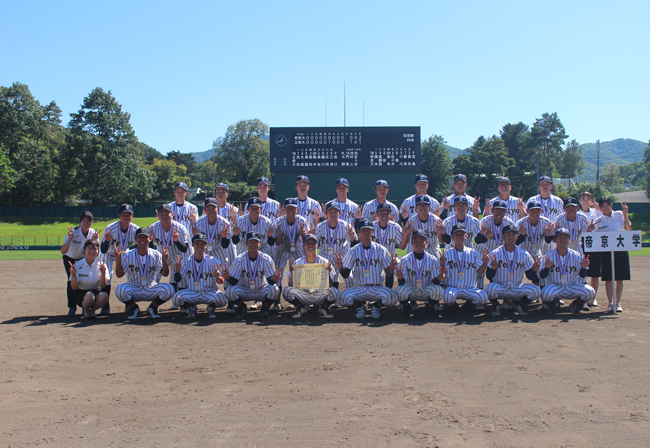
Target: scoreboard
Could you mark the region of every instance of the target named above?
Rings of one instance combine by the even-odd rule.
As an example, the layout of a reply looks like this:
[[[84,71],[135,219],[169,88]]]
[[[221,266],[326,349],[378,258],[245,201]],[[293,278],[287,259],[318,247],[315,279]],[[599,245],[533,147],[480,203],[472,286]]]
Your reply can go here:
[[[317,127],[283,128],[270,128],[270,171],[277,173],[294,173],[335,172],[340,173],[366,171],[379,172],[416,172],[420,170],[420,127]]]

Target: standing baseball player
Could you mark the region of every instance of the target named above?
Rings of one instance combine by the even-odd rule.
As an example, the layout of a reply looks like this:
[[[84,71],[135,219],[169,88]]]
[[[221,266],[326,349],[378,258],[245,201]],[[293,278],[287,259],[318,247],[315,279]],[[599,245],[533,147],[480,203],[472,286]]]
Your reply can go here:
[[[455,214],[444,219],[442,224],[444,230],[440,236],[442,241],[446,244],[450,244],[452,240],[451,238],[452,228],[458,224],[462,224],[465,228],[467,233],[467,237],[465,240],[465,245],[470,248],[474,248],[474,240],[475,238],[481,230],[480,223],[477,218],[467,214],[469,207],[469,201],[467,196],[457,196],[454,200],[453,206]]]
[[[558,216],[564,212],[563,202],[561,198],[551,194],[553,186],[552,178],[548,176],[541,176],[538,181],[538,186],[539,194],[528,199],[527,203],[532,201],[539,202],[542,206],[542,216],[548,219],[552,222],[556,220]]]
[[[500,177],[497,182],[497,187],[500,195],[490,200],[486,203],[484,216],[491,214],[491,209],[493,204],[497,199],[506,202],[507,207],[506,216],[514,222],[517,221],[526,215],[526,209],[522,199],[520,198],[511,196],[510,193],[512,188],[510,179],[507,177]]]
[[[397,206],[391,202],[387,200],[387,195],[389,191],[389,185],[387,181],[381,179],[376,181],[374,189],[377,196],[377,198],[365,203],[360,211],[360,217],[369,220],[376,220],[377,218],[375,214],[378,210],[379,204],[386,204],[390,207],[391,213],[391,220],[396,220],[399,215],[399,212]]]
[[[115,295],[125,306],[125,311],[127,318],[133,320],[137,318],[140,310],[136,302],[143,301],[152,301],[146,310],[151,318],[159,318],[158,310],[159,306],[172,298],[175,292],[174,288],[171,284],[163,283],[158,283],[161,277],[169,275],[169,268],[168,264],[169,254],[164,248],[161,252],[149,248],[150,236],[150,231],[147,227],[137,228],[135,238],[136,248],[123,252],[119,243],[115,246],[116,275],[118,279],[127,274],[127,282],[116,286]]]
[[[380,306],[394,306],[397,302],[397,294],[390,288],[382,286],[384,279],[384,269],[392,276],[397,265],[397,259],[395,255],[391,257],[387,249],[371,240],[374,229],[373,222],[362,218],[359,222],[359,239],[360,243],[350,250],[344,258],[338,253],[335,262],[339,269],[343,278],[347,279],[352,275],[354,279],[354,286],[347,288],[339,294],[339,302],[342,306],[355,307],[356,311],[356,317],[360,319],[365,317],[365,307],[367,301],[371,304],[371,316],[376,319],[381,317]]]
[[[274,231],[271,221],[265,216],[261,215],[263,204],[260,198],[254,197],[249,199],[246,206],[248,213],[238,217],[236,225],[233,229],[233,243],[238,245],[237,255],[247,252],[246,239],[246,235],[252,232],[262,235],[262,243],[260,251],[272,256],[271,249],[268,240],[268,236],[274,236]]]
[[[338,204],[340,212],[340,220],[347,222],[349,224],[354,225],[355,221],[355,216],[360,206],[347,198],[349,190],[349,181],[345,178],[338,178],[335,183],[335,187],[337,198],[329,202],[333,202]]]
[[[282,268],[277,268],[269,255],[259,251],[262,241],[262,235],[256,232],[251,232],[246,238],[247,252],[243,253],[237,257],[230,267],[222,265],[220,269],[224,278],[228,283],[225,294],[229,302],[233,302],[235,306],[235,318],[243,318],[247,310],[245,301],[262,301],[262,306],[260,312],[262,317],[269,318],[278,317],[278,311],[270,307],[279,299],[280,291],[276,283],[282,279]]]
[[[194,251],[193,256],[183,258],[176,256],[174,280],[178,285],[185,277],[188,287],[176,293],[173,298],[174,305],[181,308],[181,312],[186,312],[189,318],[195,318],[198,311],[197,304],[207,304],[208,318],[216,318],[216,308],[227,306],[226,296],[218,288],[217,283],[222,284],[224,281],[219,272],[220,261],[206,254],[208,239],[207,234],[199,233],[192,237],[192,244]]]
[[[214,189],[214,195],[217,200],[218,205],[217,210],[218,214],[224,218],[230,221],[231,225],[235,225],[236,223],[237,217],[243,215],[244,213],[243,209],[227,202],[227,198],[229,197],[229,186],[225,183],[218,183]]]
[[[468,185],[467,177],[463,174],[455,174],[453,186],[454,188],[454,193],[444,198],[442,206],[444,210],[441,216],[444,220],[444,218],[453,216],[455,212],[453,205],[455,204],[455,198],[461,196],[467,197],[469,207],[466,213],[470,216],[478,217],[480,213],[479,206],[480,197],[478,198],[473,197],[466,194],[466,189]]]
[[[198,217],[198,208],[193,204],[185,200],[188,194],[188,187],[186,183],[182,182],[175,183],[174,191],[175,201],[168,203],[171,207],[174,220],[182,224],[185,228],[189,236],[192,235],[192,229],[193,223],[195,223]]]
[[[584,309],[589,309],[587,303],[595,298],[595,290],[590,286],[585,284],[581,279],[586,278],[589,261],[589,256],[584,257],[578,252],[569,248],[571,232],[565,228],[560,228],[555,232],[554,239],[556,247],[543,257],[544,267],[540,272],[540,278],[549,280],[542,290],[542,300],[551,313],[555,314],[560,308],[560,299],[574,299],[570,306],[571,311],[578,314]]]
[[[303,239],[303,247],[306,255],[295,261],[289,260],[288,286],[283,291],[283,296],[287,301],[295,306],[297,311],[291,318],[299,318],[305,315],[309,310],[310,305],[318,309],[319,314],[326,318],[334,318],[329,310],[329,306],[338,300],[338,275],[333,268],[333,259],[329,260],[321,256],[317,255],[318,241],[318,236],[311,234],[306,234]],[[321,263],[326,264],[329,272],[329,287],[321,290],[311,290],[298,288],[294,281],[293,274],[295,265],[315,264],[313,263]]]
[[[518,315],[527,315],[527,305],[540,299],[541,291],[538,285],[527,283],[522,283],[524,275],[530,280],[536,280],[540,264],[539,258],[533,259],[529,253],[516,245],[518,234],[518,228],[513,225],[506,225],[502,230],[504,245],[493,250],[489,255],[490,261],[487,268],[486,277],[492,282],[486,287],[486,292],[493,307],[492,316],[500,316],[500,306],[498,300],[511,302],[511,307],[515,309]]]
[[[353,245],[358,243],[356,234],[353,225],[339,219],[340,213],[339,209],[340,205],[339,201],[333,200],[326,204],[326,212],[327,220],[318,224],[315,230],[315,235],[317,239],[320,255],[326,259],[333,262],[335,258],[336,253],[340,253],[344,257]],[[334,265],[335,272],[338,276],[338,270]]]
[[[205,253],[210,256],[225,263],[231,263],[235,260],[232,239],[232,227],[230,221],[217,214],[218,203],[215,198],[206,198],[204,202],[204,215],[195,222],[192,230],[192,234],[204,233],[207,238],[207,247]]]
[[[403,220],[405,221],[414,216],[418,213],[416,209],[416,196],[428,196],[431,209],[430,212],[439,217],[442,210],[439,202],[433,197],[428,195],[427,192],[429,185],[428,177],[422,173],[415,176],[415,184],[416,194],[409,197],[404,200],[401,205],[400,210]]]
[[[541,203],[534,201],[527,202],[527,215],[520,219],[515,224],[519,230],[520,237],[517,241],[518,245],[530,254],[535,258],[539,258],[548,251],[547,247],[547,243],[552,241],[554,226],[548,218],[541,216],[542,208]]]
[[[407,253],[412,251],[413,249],[410,243],[411,239],[411,233],[415,230],[420,230],[426,233],[428,243],[426,251],[432,255],[437,259],[440,257],[440,250],[439,241],[442,237],[444,230],[441,218],[429,212],[431,211],[429,196],[421,195],[415,198],[417,214],[408,219],[403,229],[403,235],[402,240],[399,244],[400,249],[406,248]]]
[[[395,216],[391,207],[386,203],[379,203],[377,207],[375,215],[377,219],[373,223],[372,241],[380,245],[386,249],[391,257],[396,257],[396,245],[403,249],[403,237],[402,228],[395,221]],[[392,289],[394,282],[394,275],[386,270],[385,274],[386,287]]]
[[[483,217],[480,222],[481,230],[475,239],[477,246],[477,250],[481,253],[486,252],[490,252],[503,244],[502,238],[504,226],[514,225],[514,222],[505,216],[507,209],[507,205],[505,201],[495,200],[492,206],[492,215]],[[484,279],[484,275],[480,275],[478,279],[478,286],[483,289]]]
[[[570,197],[564,201],[564,208],[565,212],[557,217],[554,223],[555,228],[565,228],[569,230],[570,238],[569,248],[577,251],[583,255],[582,235],[586,232],[592,232],[596,227],[594,223],[589,221],[586,215],[581,213],[578,213],[580,205],[577,199]]]
[[[275,256],[276,256],[275,262],[278,267],[284,268],[289,259],[296,260],[304,255],[302,244],[302,238],[307,232],[307,219],[298,214],[298,202],[297,198],[286,198],[284,202],[284,215],[279,218],[275,223],[274,227],[276,232],[273,242],[276,248]]]
[[[477,287],[477,277],[484,275],[489,259],[486,249],[481,257],[481,253],[464,245],[468,234],[463,224],[457,224],[452,229],[452,238],[453,246],[445,250],[440,259],[441,266],[446,266],[446,272],[444,298],[445,308],[458,310],[457,299],[466,299],[463,309],[469,314],[484,310],[488,299],[486,292]]]
[[[280,206],[279,202],[272,199],[267,196],[270,190],[270,180],[266,177],[261,177],[257,179],[257,189],[259,198],[262,204],[261,216],[264,216],[269,219],[272,224],[279,216],[279,212]]]
[[[414,230],[410,235],[413,251],[409,253],[400,260],[395,273],[398,279],[398,286],[395,291],[402,306],[404,317],[410,317],[413,311],[418,308],[417,301],[426,302],[425,308],[428,315],[434,315],[443,294],[443,289],[440,285],[444,281],[446,274],[446,266],[441,268],[438,259],[426,252],[427,240],[427,234],[422,230]]]
[[[191,256],[193,252],[193,248],[190,244],[190,236],[183,225],[173,219],[172,208],[169,204],[164,204],[158,208],[158,221],[151,226],[151,234],[154,238],[159,252],[167,251],[172,260],[176,260],[177,257],[185,258]],[[169,267],[170,273],[170,283],[174,288],[175,292],[188,286],[184,278],[177,284],[175,280],[175,264],[172,263]]]
[[[310,188],[310,181],[308,177],[304,175],[299,175],[296,180],[296,188],[298,195],[297,199],[298,209],[298,214],[307,220],[308,229],[313,229],[324,217],[323,211],[319,202],[307,196]]]

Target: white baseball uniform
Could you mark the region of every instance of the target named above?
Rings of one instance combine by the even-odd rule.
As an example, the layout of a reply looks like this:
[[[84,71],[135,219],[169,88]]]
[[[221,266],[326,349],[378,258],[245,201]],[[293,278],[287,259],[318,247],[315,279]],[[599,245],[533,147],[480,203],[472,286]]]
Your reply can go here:
[[[206,214],[196,221],[195,226],[199,232],[206,234],[208,243],[205,253],[226,263],[233,263],[235,256],[235,251],[234,246],[231,240],[232,236],[232,226],[230,221],[218,215],[214,224],[210,224]],[[225,225],[227,228],[227,234],[228,244],[226,248],[223,247],[223,238],[221,232]]]
[[[406,254],[400,261],[398,267],[401,271],[404,278],[405,283],[397,287],[395,291],[400,302],[408,301],[427,301],[430,299],[434,301],[438,301],[442,298],[443,292],[443,288],[439,285],[433,284],[433,280],[438,277],[440,270],[439,260],[425,251],[421,260],[418,260],[413,252]]]
[[[227,305],[227,300],[225,295],[219,290],[213,273],[215,269],[222,262],[208,255],[204,255],[199,263],[194,256],[183,259],[181,263],[180,275],[185,278],[185,282],[188,286],[187,288],[178,292],[174,295],[172,303],[176,306],[204,304],[222,307]]]
[[[170,300],[173,296],[175,292],[174,286],[168,283],[159,283],[161,276],[162,265],[163,266],[161,253],[152,249],[148,249],[147,255],[141,256],[136,248],[128,251],[122,255],[122,260],[121,265],[127,277],[127,282],[117,286],[115,290],[116,297],[123,303],[133,300],[137,302],[140,301],[151,301],[158,299],[163,302]]]
[[[177,257],[185,258],[193,255],[193,248],[191,244],[191,239],[190,235],[182,224],[172,219],[169,231],[165,232],[160,221],[155,222],[152,227],[152,231],[157,247],[161,254],[163,249],[168,250],[170,257],[169,270],[170,282],[174,278],[175,270],[175,261]],[[172,238],[175,228],[179,236],[179,242],[187,246],[187,252],[182,252],[176,245]],[[178,289],[182,289],[187,287],[184,277],[178,285]]]
[[[357,245],[349,251],[343,260],[343,267],[351,270],[355,280],[355,286],[347,288],[339,294],[339,304],[343,306],[352,306],[356,303],[373,302],[381,301],[383,306],[391,306],[397,304],[397,295],[392,289],[382,286],[384,279],[384,270],[391,265],[391,257],[387,249],[372,241],[370,247],[366,250],[361,243]]]
[[[124,252],[128,250],[129,247],[135,243],[135,232],[140,227],[133,223],[130,223],[126,232],[122,231],[120,226],[120,222],[116,221],[108,225],[105,229],[102,235],[102,243],[106,242],[105,238],[107,234],[110,234],[113,241],[108,247],[107,251],[100,254],[100,259],[108,266],[108,273],[112,278],[115,248],[114,244],[120,244],[120,250]]]
[[[551,222],[547,218],[540,216],[536,225],[534,227],[530,221],[529,215],[517,221],[515,225],[519,228],[525,228],[526,232],[524,241],[519,246],[534,257],[539,257],[548,251],[548,246],[545,240],[545,230]]]
[[[570,235],[569,248],[577,251],[583,255],[582,241],[582,237],[584,233],[588,232],[589,221],[585,214],[577,213],[575,219],[571,222],[567,217],[565,212],[556,218],[555,223],[557,228],[565,228],[569,230]]]
[[[524,273],[533,267],[534,261],[530,254],[520,247],[515,246],[515,250],[511,252],[507,251],[504,245],[490,252],[490,257],[495,257],[498,265],[495,274],[490,283],[486,288],[486,292],[490,300],[502,299],[503,300],[514,300],[524,298],[529,302],[533,302],[539,299],[541,294],[541,290],[538,286],[531,283],[523,283]],[[488,269],[492,268],[488,263]]]
[[[390,255],[396,254],[396,245],[399,245],[403,237],[402,229],[398,223],[389,220],[385,229],[380,226],[379,219],[373,222],[374,231],[372,235],[372,241],[380,245],[386,249]]]
[[[579,274],[582,269],[580,265],[583,259],[582,254],[570,248],[565,256],[560,256],[556,248],[547,253],[544,257],[541,262],[545,263],[546,257],[550,257],[553,263],[546,278],[546,283],[542,290],[542,302],[553,302],[554,300],[579,298],[582,302],[594,301],[596,293],[592,287],[583,283]],[[540,278],[545,274],[540,271]]]
[[[363,205],[362,212],[362,218],[365,219],[372,220],[372,214],[376,213],[377,207],[379,203],[377,199],[367,202]],[[399,215],[399,211],[396,205],[386,199],[385,203],[389,205],[391,209],[391,214],[394,214],[394,219],[398,219]]]
[[[240,300],[250,301],[278,300],[280,292],[277,284],[269,284],[267,279],[275,274],[276,267],[270,255],[260,252],[255,260],[251,260],[247,252],[237,256],[234,262],[229,268],[230,276],[238,280],[237,285],[226,285],[225,293],[228,301],[233,302]]]
[[[272,226],[271,222],[267,217],[260,215],[256,223],[254,225],[251,221],[250,215],[247,213],[238,218],[237,222],[237,226],[241,231],[239,235],[240,240],[237,249],[237,255],[241,254],[247,250],[246,241],[246,235],[250,232],[258,232],[262,237],[262,243],[260,249],[260,251],[272,256],[270,245],[269,247],[267,232]]]
[[[485,251],[490,252],[503,244],[502,230],[505,225],[514,225],[514,222],[508,218],[504,217],[499,225],[495,224],[492,214],[481,219],[479,223],[479,227],[482,228],[484,223],[487,223],[488,229],[493,233],[492,237],[488,238],[486,242],[477,244],[475,249],[481,254]],[[479,288],[483,289],[485,273],[484,273],[477,278]]]
[[[285,287],[282,292],[284,299],[291,303],[300,302],[300,304],[308,306],[310,305],[319,306],[326,302],[333,303],[337,301],[339,293],[337,288],[332,286],[321,290],[311,290],[300,288],[295,285]],[[336,283],[338,275],[333,268],[329,275],[331,283]],[[306,257],[302,257],[294,262],[294,266],[299,265],[309,264]],[[321,263],[328,264],[329,260],[317,254],[315,263]],[[287,272],[287,277],[291,277],[291,272]]]
[[[518,197],[509,196],[507,200],[504,200],[507,205],[506,215],[504,216],[515,222],[521,219],[521,213],[518,207],[520,200]],[[490,199],[489,203],[491,207],[496,200],[502,200],[499,195],[497,197]],[[490,212],[485,215],[488,216],[492,214],[491,209]]]
[[[323,217],[325,216],[321,206],[319,202],[307,196],[304,201],[297,197],[298,205],[298,210],[297,214],[305,218],[309,229],[313,228],[319,221],[314,218],[314,210],[318,211],[318,216]]]
[[[359,207],[356,203],[346,198],[346,201],[342,203],[337,198],[331,201],[339,205],[340,210],[340,214],[339,219],[353,225],[355,221],[355,215]]]
[[[437,216],[431,213],[429,213],[426,221],[422,221],[417,214],[408,219],[414,230],[423,230],[426,234],[428,244],[425,251],[437,258],[440,258],[440,248],[436,225],[442,220]],[[406,253],[411,252],[413,249],[410,240],[409,240],[406,246]]]
[[[198,210],[197,206],[191,203],[186,201],[180,206],[174,201],[168,204],[172,207],[173,220],[174,220],[182,224],[186,229],[188,234],[192,236],[192,222],[190,217],[193,213],[198,220]]]
[[[444,283],[446,287],[444,293],[444,300],[446,305],[450,306],[455,304],[458,299],[470,300],[473,305],[484,305],[489,301],[486,292],[481,289],[477,288],[477,282],[478,270],[482,264],[482,255],[475,250],[465,247],[463,251],[459,251],[454,247],[450,246],[445,252],[447,271]]]
[[[532,201],[541,203],[542,207],[542,212],[541,216],[548,218],[552,222],[554,222],[560,214],[564,213],[564,204],[561,198],[551,194],[549,198],[543,199],[540,194],[532,197],[527,200],[526,204]]]
[[[415,194],[405,199],[402,203],[400,207],[400,212],[405,209],[409,212],[409,219],[418,214],[416,207],[415,201],[417,194]],[[440,204],[436,199],[431,196],[427,194],[426,196],[429,198],[430,204],[430,213],[434,214],[439,215],[442,210]]]
[[[295,219],[293,224],[288,224],[286,215],[277,219],[274,225],[276,232],[280,231],[282,235],[281,239],[275,238],[275,262],[277,266],[284,267],[290,258],[295,261],[304,255],[302,239],[300,232],[300,225],[307,226],[307,220],[296,213]]]
[[[470,248],[474,248],[475,244],[474,239],[481,229],[479,220],[473,216],[467,215],[463,221],[459,220],[456,214],[452,216],[448,217],[443,221],[443,225],[445,228],[445,234],[450,237],[450,245],[451,243],[451,238],[452,230],[453,226],[460,224],[464,225],[466,229],[467,233],[467,237],[465,241],[465,246]]]
[[[454,216],[456,213],[454,207],[453,208],[455,198],[458,197],[464,196],[468,199],[468,204],[467,215],[472,216],[475,214],[473,213],[474,207],[474,198],[471,196],[465,194],[461,195],[456,195],[458,194],[454,193],[445,198],[448,202],[450,204],[447,210],[447,218]]]

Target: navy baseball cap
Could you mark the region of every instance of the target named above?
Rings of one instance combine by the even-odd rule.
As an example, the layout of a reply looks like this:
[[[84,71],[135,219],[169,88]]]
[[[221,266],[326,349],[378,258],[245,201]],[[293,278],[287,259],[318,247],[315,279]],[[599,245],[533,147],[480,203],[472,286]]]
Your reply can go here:
[[[298,202],[297,198],[292,197],[290,198],[286,198],[284,202],[284,207],[294,207],[298,208]]]
[[[317,244],[318,240],[318,239],[316,235],[309,233],[303,237],[303,243],[305,243],[309,240],[314,240]]]
[[[463,180],[466,184],[467,182],[467,177],[463,174],[458,174],[454,176],[454,183],[459,180]]]
[[[192,236],[192,238],[191,240],[193,244],[196,241],[202,241],[206,243],[206,244],[208,243],[207,236],[205,233],[197,233],[196,235]]]
[[[507,183],[507,184],[511,185],[511,182],[509,178],[507,177],[500,177],[497,182],[497,187],[503,182]]]
[[[456,196],[454,199],[454,205],[458,204],[459,203],[463,203],[469,205],[469,202],[466,196]]]
[[[429,205],[431,204],[429,197],[426,195],[417,195],[415,199],[415,204],[417,205],[421,203],[423,203]]]
[[[183,188],[186,192],[188,191],[188,187],[186,183],[182,182],[175,183],[174,190],[179,187]]]
[[[337,186],[340,184],[342,184],[348,187],[349,189],[349,183],[347,179],[345,178],[338,178],[335,183],[335,186]]]
[[[260,233],[256,232],[250,232],[246,234],[246,239],[247,241],[252,240],[262,241],[262,236]]]
[[[580,205],[577,199],[573,197],[568,197],[564,202],[564,207],[566,207],[570,205],[578,207],[580,207]]]
[[[461,224],[457,224],[452,227],[452,232],[451,230],[452,235],[457,232],[459,231],[464,233],[468,233],[467,232],[465,225]]]
[[[495,200],[492,204],[492,209],[498,208],[503,209],[507,209],[507,204],[505,201],[498,199],[499,200]]]
[[[359,229],[368,228],[373,229],[374,231],[374,226],[372,222],[372,221],[365,219],[360,219],[359,222],[359,226],[358,224]]]
[[[384,202],[377,205],[376,212],[378,212],[382,210],[387,210],[392,211],[392,209],[388,203]]]
[[[390,187],[387,181],[382,179],[379,180],[377,180],[375,184],[375,188],[382,186]]]
[[[415,181],[414,183],[416,184],[420,182],[429,182],[427,176],[423,174],[419,174],[415,176]]]
[[[562,234],[566,235],[570,237],[570,233],[568,229],[562,227],[557,229],[553,236],[553,238],[555,238]]]
[[[255,206],[258,207],[262,208],[263,206],[261,199],[257,197],[251,197],[247,202],[247,207]]]
[[[268,178],[266,177],[259,177],[256,182],[256,185],[259,185],[260,183],[264,183],[270,186],[270,182]]]
[[[170,204],[164,204],[160,206],[159,206],[157,210],[160,212],[161,211],[166,211],[173,212],[172,208]]]
[[[227,184],[225,183],[217,183],[219,184],[215,185],[215,191],[218,188],[225,188],[228,193],[229,193],[229,188]]]
[[[141,227],[136,230],[135,235],[136,239],[139,235],[145,235],[148,237],[150,237],[150,231],[148,227],[144,226],[145,227]]]
[[[502,228],[502,235],[504,235],[508,232],[512,232],[511,231],[518,233],[519,231],[517,227],[513,225],[507,225]]]
[[[548,182],[552,184],[553,184],[553,181],[551,177],[547,176],[540,176],[538,180],[538,185],[542,183],[543,182]]]
[[[331,201],[326,204],[326,213],[329,209],[333,208],[336,209],[340,211],[340,207],[339,203],[334,201]]]
[[[310,181],[308,177],[304,175],[298,175],[296,179],[296,185],[299,182],[304,181],[308,183],[310,183]]]
[[[537,209],[541,209],[543,208],[541,203],[537,201],[530,201],[529,203],[528,201],[527,208],[528,210]]]
[[[128,204],[123,204],[119,207],[118,214],[120,214],[124,212],[128,212],[132,214],[134,214],[134,210],[132,205]]]
[[[413,231],[411,235],[411,240],[415,239],[414,238],[419,236],[425,238],[423,239],[427,240],[427,235],[425,231],[420,229],[417,229]]]
[[[210,198],[206,198],[204,202],[204,208],[208,206],[209,205],[213,205],[216,207],[218,207],[218,201],[213,197],[208,197]]]

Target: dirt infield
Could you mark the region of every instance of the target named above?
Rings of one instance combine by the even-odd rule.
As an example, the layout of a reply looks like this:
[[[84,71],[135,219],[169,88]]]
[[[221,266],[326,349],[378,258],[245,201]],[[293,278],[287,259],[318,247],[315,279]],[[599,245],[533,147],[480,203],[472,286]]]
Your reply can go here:
[[[312,316],[296,321],[285,311],[277,321],[260,321],[254,312],[243,322],[235,322],[221,310],[215,321],[202,312],[197,321],[182,318],[175,312],[163,312],[160,320],[144,318],[128,323],[118,302],[112,297],[113,315],[92,323],[66,316],[64,272],[60,261],[0,261],[0,303],[2,378],[0,382],[0,445],[4,447],[56,446],[61,447],[177,447],[218,446],[271,447],[277,446],[408,447],[645,447],[650,433],[649,326],[650,257],[632,257],[632,282],[627,282],[622,316],[603,315],[604,289],[598,292],[599,310],[575,317],[566,313],[551,317],[536,311],[525,317],[447,319],[431,322],[418,317],[405,321],[397,309],[386,310],[382,319],[358,322],[348,310],[336,311],[333,321]]]

